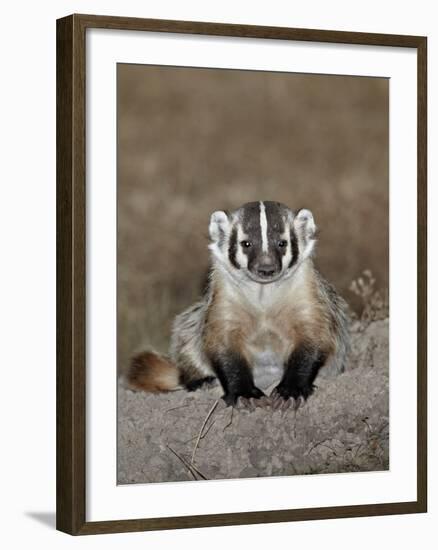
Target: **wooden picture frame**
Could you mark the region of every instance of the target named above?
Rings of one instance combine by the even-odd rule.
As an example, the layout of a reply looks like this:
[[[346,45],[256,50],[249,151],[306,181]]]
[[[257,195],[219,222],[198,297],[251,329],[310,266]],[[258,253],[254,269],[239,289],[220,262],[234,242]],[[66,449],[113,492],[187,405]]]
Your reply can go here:
[[[84,15],[71,15],[57,21],[57,529],[75,535],[277,522],[426,512],[427,508],[427,308],[427,256],[427,41],[426,37],[225,24]],[[418,122],[417,153],[418,278],[417,299],[418,308],[417,385],[417,499],[412,501],[360,505],[188,516],[88,522],[86,516],[86,363],[85,346],[86,324],[86,210],[86,158],[85,135],[86,119],[85,94],[86,54],[85,34],[91,28],[234,37],[412,48],[417,51],[417,118]]]

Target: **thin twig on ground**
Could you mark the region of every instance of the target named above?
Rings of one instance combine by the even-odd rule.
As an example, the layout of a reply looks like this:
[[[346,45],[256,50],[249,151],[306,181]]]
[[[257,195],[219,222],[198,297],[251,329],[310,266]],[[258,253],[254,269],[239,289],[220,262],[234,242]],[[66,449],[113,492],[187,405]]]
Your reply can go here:
[[[368,428],[369,432],[372,432],[373,431],[370,425],[367,420],[368,420],[368,417],[364,417],[362,420],[362,421],[366,426]]]
[[[296,429],[297,425],[297,421],[298,409],[295,409],[294,407],[294,415],[293,432],[293,436],[295,440],[297,436]]]
[[[209,478],[206,476],[193,464],[191,466],[196,473],[204,480],[208,480]]]
[[[189,463],[185,458],[178,453],[178,452],[168,445],[167,444],[168,449],[179,459],[188,470],[191,475],[193,476],[194,480],[198,481],[198,479],[195,474],[196,473],[202,478],[205,480],[209,479],[202,473],[201,471],[194,466],[190,464]]]
[[[226,429],[232,425],[233,419],[234,407],[231,407],[231,410],[230,421],[224,426],[223,431],[227,430]]]
[[[173,407],[164,411],[164,413],[166,413],[183,408],[185,408],[189,406],[189,404],[184,404],[182,405],[178,405],[180,406]]]
[[[195,457],[196,451],[198,447],[201,437],[203,431],[205,426],[208,421],[208,420],[216,408],[219,402],[219,399],[217,399],[211,408],[204,420],[198,435],[192,454],[190,465],[193,465]]]
[[[308,455],[317,447],[323,445],[328,448],[334,452],[332,448],[331,449],[328,445],[324,445],[327,441],[332,441],[333,438],[327,438],[325,439],[320,441],[313,444],[310,448],[305,454]]]

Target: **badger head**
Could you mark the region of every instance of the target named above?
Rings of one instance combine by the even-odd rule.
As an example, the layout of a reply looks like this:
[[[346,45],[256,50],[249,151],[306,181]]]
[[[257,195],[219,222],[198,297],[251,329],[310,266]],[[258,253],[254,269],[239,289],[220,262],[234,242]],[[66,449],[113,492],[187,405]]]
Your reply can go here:
[[[217,263],[229,273],[240,279],[249,279],[255,282],[264,284],[276,281],[286,276],[292,275],[299,265],[311,255],[314,247],[316,228],[312,214],[307,208],[294,212],[281,203],[268,201],[250,202],[233,212],[217,211],[211,215],[209,230],[211,242],[209,246],[213,256],[213,261]]]

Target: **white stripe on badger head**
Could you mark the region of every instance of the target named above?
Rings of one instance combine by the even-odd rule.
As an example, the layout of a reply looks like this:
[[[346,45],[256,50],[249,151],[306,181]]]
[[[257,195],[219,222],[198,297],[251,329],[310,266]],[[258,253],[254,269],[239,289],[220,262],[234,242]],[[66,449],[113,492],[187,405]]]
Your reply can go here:
[[[238,264],[242,267],[247,268],[248,266],[248,258],[247,254],[243,253],[242,248],[239,243],[244,240],[248,240],[248,235],[246,235],[243,231],[240,223],[238,223],[237,226],[237,245],[236,260]]]
[[[262,251],[265,253],[269,252],[268,251],[268,237],[267,233],[268,225],[265,206],[262,200],[259,202],[260,206],[260,223],[262,243]]]

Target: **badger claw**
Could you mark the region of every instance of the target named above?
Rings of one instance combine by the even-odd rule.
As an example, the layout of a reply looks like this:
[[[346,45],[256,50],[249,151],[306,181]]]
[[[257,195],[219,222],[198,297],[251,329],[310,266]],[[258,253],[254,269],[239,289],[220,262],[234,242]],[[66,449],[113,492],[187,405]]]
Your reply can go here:
[[[273,410],[280,410],[284,411],[288,409],[292,406],[295,411],[305,402],[301,396],[295,397],[285,395],[277,389],[279,388],[277,386],[270,394],[271,405]]]
[[[251,411],[255,410],[254,401],[254,399],[240,396],[237,400],[236,403],[235,408],[239,409],[240,410],[246,410]]]
[[[223,398],[227,406],[233,406],[239,408],[253,410],[255,407],[254,403],[260,399],[266,397],[264,393],[260,390],[254,386],[251,390],[243,395],[237,395],[229,393],[224,395]]]

